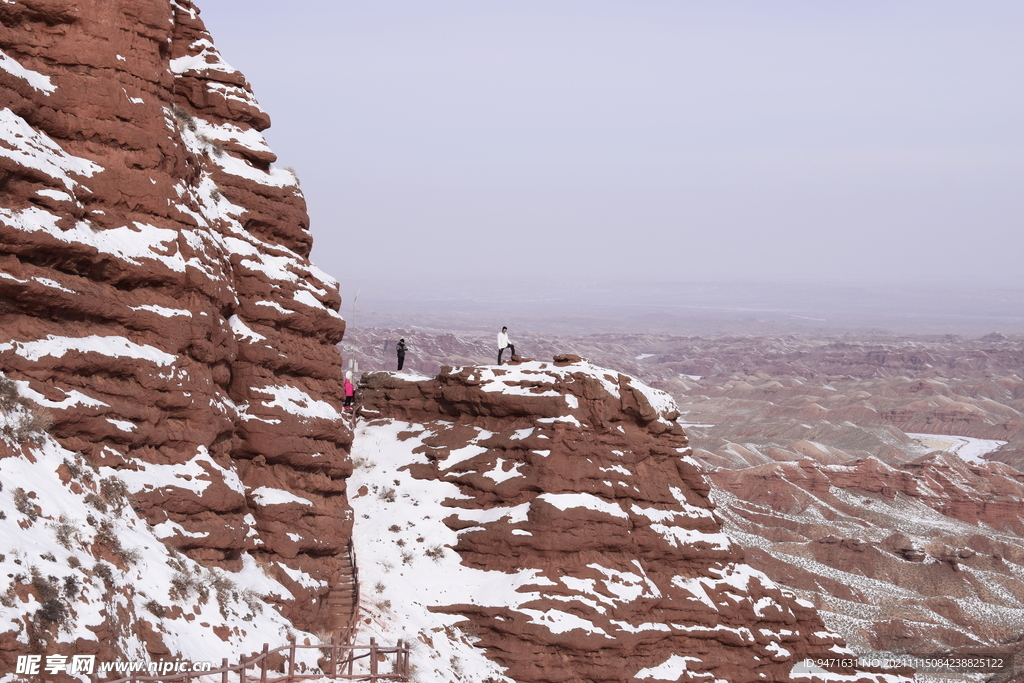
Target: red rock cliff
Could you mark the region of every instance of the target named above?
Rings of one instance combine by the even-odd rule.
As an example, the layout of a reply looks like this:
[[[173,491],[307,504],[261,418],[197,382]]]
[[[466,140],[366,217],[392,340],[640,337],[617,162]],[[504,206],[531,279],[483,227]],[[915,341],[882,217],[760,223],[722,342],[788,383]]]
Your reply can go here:
[[[301,628],[318,628],[326,622],[315,598],[327,593],[350,535],[350,511],[343,495],[351,433],[341,417],[340,358],[335,346],[345,332],[336,283],[308,261],[311,241],[304,201],[293,173],[272,166],[276,159],[259,132],[270,125],[243,76],[222,60],[190,0],[5,0],[0,3],[0,369],[23,385],[22,393],[53,413],[53,432],[63,446],[122,477],[140,514],[163,533],[166,542],[204,564],[238,570],[246,553],[266,561],[296,598],[284,600],[284,612]]]

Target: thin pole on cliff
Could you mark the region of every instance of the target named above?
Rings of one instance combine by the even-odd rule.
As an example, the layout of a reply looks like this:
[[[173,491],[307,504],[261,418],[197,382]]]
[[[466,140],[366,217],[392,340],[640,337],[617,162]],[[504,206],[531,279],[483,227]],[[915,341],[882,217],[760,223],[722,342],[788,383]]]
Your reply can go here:
[[[337,635],[332,632],[331,641],[330,673],[332,678],[336,676],[337,670]]]
[[[353,298],[353,306],[352,323],[353,329],[356,325],[356,307],[358,298],[361,288],[359,288]]]

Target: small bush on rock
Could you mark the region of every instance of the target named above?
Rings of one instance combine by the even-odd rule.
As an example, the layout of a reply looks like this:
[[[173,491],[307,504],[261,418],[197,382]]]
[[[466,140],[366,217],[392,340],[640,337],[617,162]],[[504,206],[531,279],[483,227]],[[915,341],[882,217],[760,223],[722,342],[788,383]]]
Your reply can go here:
[[[14,490],[13,495],[13,499],[16,509],[27,517],[33,522],[37,520],[39,516],[35,506],[30,500],[28,494],[20,487]]]
[[[193,132],[195,131],[197,127],[193,116],[187,111],[179,105],[174,105],[172,109],[172,114],[179,123],[183,125],[189,130]]]
[[[100,480],[100,492],[105,501],[112,506],[115,512],[119,514],[123,509],[127,503],[128,491],[126,486],[122,480],[116,477],[108,477]]]
[[[0,377],[0,409],[5,410],[10,410],[18,408],[25,408],[29,406],[29,402],[20,395],[16,383],[4,377]]]
[[[64,547],[69,550],[71,549],[73,540],[77,534],[77,529],[78,525],[72,522],[62,515],[57,522],[51,525],[53,529],[56,540]]]
[[[113,573],[108,563],[99,560],[94,566],[92,570],[93,574],[99,577],[106,583],[111,583],[113,580]]]
[[[41,607],[36,613],[36,620],[44,625],[56,623],[62,625],[66,622],[68,615],[68,610],[64,603],[58,599],[51,599],[42,603]]]
[[[100,496],[91,492],[85,495],[84,500],[85,503],[90,505],[101,512],[107,512],[108,508],[107,504]]]
[[[39,409],[29,410],[26,416],[19,424],[15,430],[13,436],[17,441],[22,442],[30,439],[37,441],[48,432],[52,426],[54,421],[52,415],[49,411]]]
[[[163,618],[166,614],[166,609],[159,603],[154,600],[149,600],[144,606],[148,611],[159,618]]]
[[[68,469],[72,477],[87,484],[91,484],[93,480],[93,471],[91,466],[84,462],[80,456],[73,461],[69,459],[64,459],[64,464]]]
[[[128,565],[134,565],[141,561],[141,553],[137,548],[123,549],[118,554],[121,559]]]

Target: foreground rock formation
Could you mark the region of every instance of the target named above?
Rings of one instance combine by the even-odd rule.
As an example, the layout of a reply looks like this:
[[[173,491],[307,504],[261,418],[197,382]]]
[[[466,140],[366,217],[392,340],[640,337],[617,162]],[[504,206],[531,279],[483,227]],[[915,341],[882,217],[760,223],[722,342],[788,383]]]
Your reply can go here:
[[[380,372],[364,376],[361,386],[363,423],[354,446],[353,502],[364,598],[376,608],[366,628],[418,640],[416,662],[428,680],[464,670],[476,680],[555,681],[711,680],[746,681],[809,679],[796,666],[801,657],[844,652],[840,638],[826,630],[810,604],[798,599],[746,565],[741,549],[726,536],[708,498],[709,485],[691,454],[670,397],[627,376],[594,367],[576,357],[560,356],[554,364],[534,362],[502,367],[445,368],[435,380]],[[847,680],[881,680],[881,675],[846,670]],[[819,670],[821,680],[836,676]]]
[[[270,125],[243,76],[223,61],[189,0],[52,2],[48,0],[6,0],[0,4],[0,368],[25,397],[52,417],[52,433],[75,462],[125,490],[132,508],[170,547],[206,567],[241,573],[255,559],[287,589],[268,597],[296,627],[315,630],[328,625],[321,601],[346,563],[351,516],[344,494],[351,434],[341,415],[340,358],[335,346],[344,333],[337,284],[308,261],[311,241],[304,201],[293,173],[278,167],[260,132]],[[117,634],[105,647],[127,647],[142,627],[121,628],[112,612],[94,634]],[[147,648],[160,652],[164,617],[152,617]],[[24,489],[55,522],[61,513],[52,502],[26,484]],[[6,631],[24,643],[24,624],[1,623],[0,634]],[[0,457],[27,458],[14,439]],[[88,531],[84,514],[75,514],[73,523]],[[4,564],[8,576],[25,574]]]
[[[13,382],[0,377],[0,574],[5,579],[0,588],[0,681],[46,680],[61,683],[80,680],[56,669],[26,676],[16,674],[19,656],[55,657],[65,664],[74,656],[91,658],[93,672],[101,673],[103,665],[145,664],[158,661],[220,664],[222,659],[260,651],[264,643],[281,643],[296,630],[292,623],[267,603],[292,601],[292,592],[249,555],[243,556],[238,572],[204,565],[170,547],[162,538],[168,525],[151,526],[136,510],[122,480],[108,468],[91,466],[82,456],[64,448],[44,432],[45,425],[29,402],[17,397]],[[319,651],[300,650],[302,667],[315,667]],[[313,636],[297,632],[301,639]]]

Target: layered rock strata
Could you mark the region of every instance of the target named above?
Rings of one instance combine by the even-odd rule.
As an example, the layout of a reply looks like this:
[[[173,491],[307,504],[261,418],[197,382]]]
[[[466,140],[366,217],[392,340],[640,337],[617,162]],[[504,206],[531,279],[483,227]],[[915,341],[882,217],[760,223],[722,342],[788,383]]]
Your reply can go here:
[[[337,575],[350,533],[350,512],[344,494],[351,434],[341,415],[340,357],[335,347],[344,333],[336,282],[308,261],[311,240],[304,201],[293,173],[273,166],[276,159],[260,132],[270,124],[243,75],[223,61],[189,0],[83,1],[6,0],[0,4],[0,367],[36,405],[49,410],[59,443],[126,485],[134,507],[170,546],[205,565],[239,572],[246,554],[261,560],[291,592],[279,598],[281,610],[300,628],[323,628],[328,617],[320,602]]]
[[[826,467],[808,458],[797,463],[777,463],[741,470],[716,469],[709,474],[715,485],[713,497],[731,535],[748,548],[749,562],[818,607],[829,627],[844,634],[859,652],[970,652],[985,648],[1011,648],[1024,626],[1024,474],[1001,463],[969,463],[949,454],[932,454],[894,468],[873,458]]]
[[[846,652],[839,637],[825,629],[812,607],[746,565],[741,549],[724,534],[708,497],[709,483],[691,454],[671,398],[627,376],[593,366],[577,357],[559,356],[554,364],[537,362],[501,367],[446,368],[434,379],[387,373],[366,374],[361,384],[363,421],[354,446],[353,502],[364,597],[372,614],[365,628],[417,640],[416,665],[431,678],[471,671],[478,680],[559,681],[729,680],[740,681],[815,679],[880,680],[884,675],[851,670],[800,672],[799,659]]]

